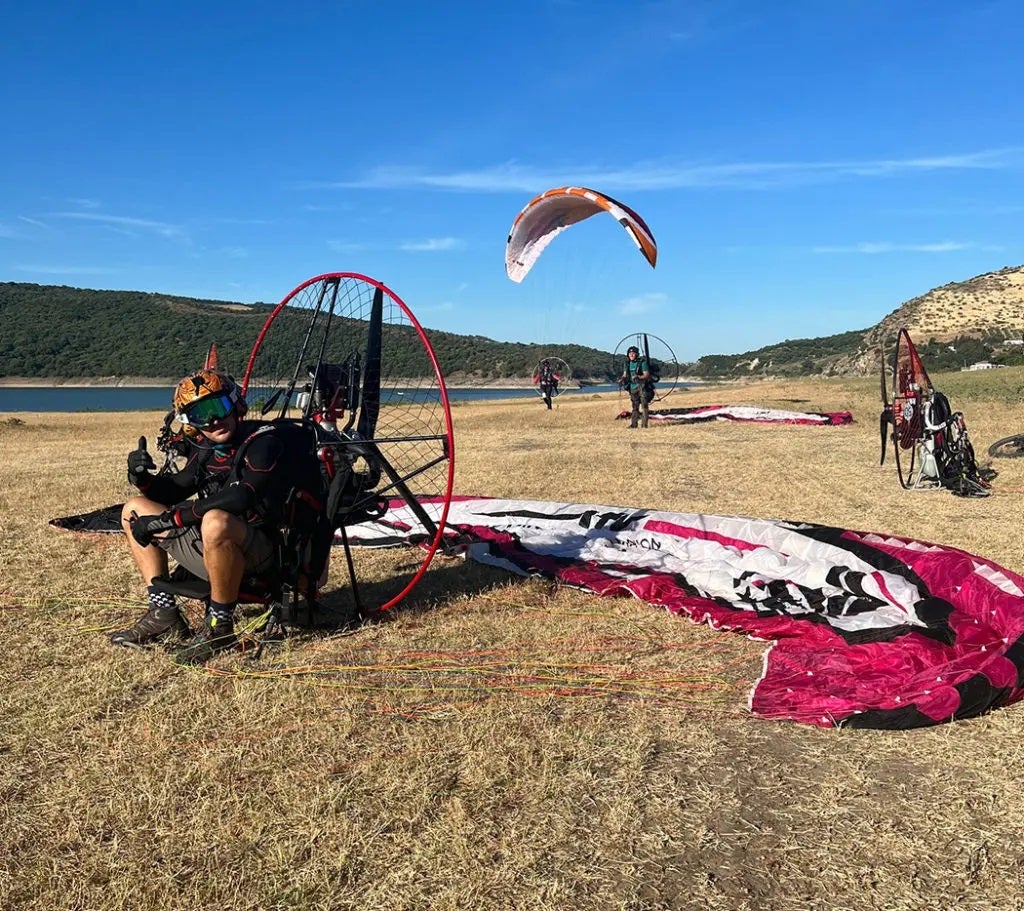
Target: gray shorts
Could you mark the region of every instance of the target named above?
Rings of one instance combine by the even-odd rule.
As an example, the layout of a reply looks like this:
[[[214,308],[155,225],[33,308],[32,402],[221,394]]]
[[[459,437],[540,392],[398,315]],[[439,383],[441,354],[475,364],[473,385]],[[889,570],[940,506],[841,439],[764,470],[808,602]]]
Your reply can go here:
[[[154,543],[190,572],[202,579],[209,579],[203,560],[203,545],[199,526],[190,526],[177,535],[173,534],[164,539],[154,539]],[[249,575],[258,575],[270,569],[273,565],[275,557],[275,546],[267,534],[261,529],[251,525],[247,529],[247,535],[243,548],[245,555],[245,572]]]

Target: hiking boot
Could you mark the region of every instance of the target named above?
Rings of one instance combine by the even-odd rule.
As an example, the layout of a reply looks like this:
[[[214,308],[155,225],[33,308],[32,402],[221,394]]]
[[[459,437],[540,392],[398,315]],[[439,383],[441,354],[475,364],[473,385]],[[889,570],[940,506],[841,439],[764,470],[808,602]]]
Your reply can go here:
[[[163,639],[169,638],[186,639],[190,631],[186,621],[177,607],[166,608],[152,607],[130,628],[118,631],[109,636],[112,644],[139,649]]]
[[[221,652],[234,648],[238,644],[231,619],[220,619],[215,616],[207,616],[193,639],[175,653],[173,661],[180,665],[202,665]]]

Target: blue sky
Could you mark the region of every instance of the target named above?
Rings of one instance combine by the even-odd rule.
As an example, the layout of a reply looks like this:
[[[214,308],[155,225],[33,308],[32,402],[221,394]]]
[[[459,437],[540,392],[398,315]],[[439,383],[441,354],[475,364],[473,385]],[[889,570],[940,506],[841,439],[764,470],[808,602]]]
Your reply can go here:
[[[502,340],[583,344],[611,350],[624,335],[643,330],[667,340],[680,360],[868,327],[905,301],[933,287],[1024,261],[1024,8],[1015,0],[961,2],[902,0],[660,0],[519,0],[515,2],[283,2],[39,3],[5,5],[0,32],[0,173],[0,280],[145,291],[245,302],[276,302],[307,277],[331,270],[368,273],[399,293],[424,326]],[[659,242],[659,262],[653,271],[611,217],[595,217],[559,235],[520,285],[504,275],[504,245],[513,218],[535,194],[562,184],[593,186],[641,212]]]

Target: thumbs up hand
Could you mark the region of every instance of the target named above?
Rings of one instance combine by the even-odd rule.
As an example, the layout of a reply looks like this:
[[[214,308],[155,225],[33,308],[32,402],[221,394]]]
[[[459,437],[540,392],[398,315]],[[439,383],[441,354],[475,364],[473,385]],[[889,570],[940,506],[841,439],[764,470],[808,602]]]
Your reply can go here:
[[[147,438],[143,436],[139,438],[138,448],[128,455],[127,462],[128,480],[134,486],[141,489],[147,485],[151,476],[149,472],[157,467],[147,450]]]

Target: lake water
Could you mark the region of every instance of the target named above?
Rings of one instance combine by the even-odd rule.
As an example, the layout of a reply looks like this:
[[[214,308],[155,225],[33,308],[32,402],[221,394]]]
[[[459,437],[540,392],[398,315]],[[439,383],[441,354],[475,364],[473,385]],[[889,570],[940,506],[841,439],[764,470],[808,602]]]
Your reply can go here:
[[[170,410],[173,387],[0,387],[0,413],[21,412],[81,412],[104,411]],[[450,402],[474,402],[504,399],[538,397],[536,389],[523,387],[508,389],[487,387],[483,388],[448,388]],[[565,400],[574,396],[603,392],[616,391],[617,386],[610,384],[586,387],[582,389],[566,389],[559,398]]]

